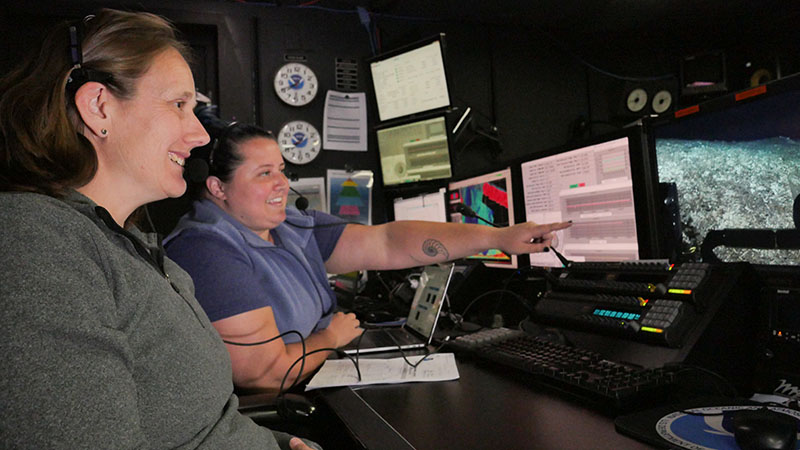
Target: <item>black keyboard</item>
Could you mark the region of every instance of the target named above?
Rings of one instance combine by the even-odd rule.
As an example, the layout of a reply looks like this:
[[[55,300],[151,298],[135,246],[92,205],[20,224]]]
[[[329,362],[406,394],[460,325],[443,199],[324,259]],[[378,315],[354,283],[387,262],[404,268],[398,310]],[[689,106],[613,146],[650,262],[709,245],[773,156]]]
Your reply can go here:
[[[533,376],[535,380],[602,407],[609,407],[619,412],[653,404],[666,396],[669,386],[673,384],[678,367],[641,368],[604,359],[600,354],[588,350],[549,341],[514,330],[501,329],[483,331],[455,339],[449,346],[453,351],[470,354],[478,358],[494,362],[521,370]]]

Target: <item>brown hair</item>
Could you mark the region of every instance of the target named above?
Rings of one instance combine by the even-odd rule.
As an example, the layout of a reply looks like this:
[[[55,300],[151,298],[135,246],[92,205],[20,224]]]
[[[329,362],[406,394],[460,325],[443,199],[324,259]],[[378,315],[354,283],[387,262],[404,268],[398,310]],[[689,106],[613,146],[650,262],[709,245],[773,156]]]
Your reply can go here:
[[[61,24],[50,32],[42,43],[38,53],[34,53],[16,69],[0,81],[0,191],[32,191],[60,197],[66,189],[83,186],[94,177],[98,164],[96,153],[90,142],[81,134],[83,124],[74,103],[74,89],[66,90],[67,81],[76,67],[70,54],[70,25],[74,26],[81,31],[82,69],[106,75],[101,82],[117,97],[128,99],[135,96],[135,83],[149,68],[154,58],[169,48],[177,49],[188,61],[189,48],[177,39],[176,32],[170,23],[157,15],[102,9],[95,16],[78,22]]]

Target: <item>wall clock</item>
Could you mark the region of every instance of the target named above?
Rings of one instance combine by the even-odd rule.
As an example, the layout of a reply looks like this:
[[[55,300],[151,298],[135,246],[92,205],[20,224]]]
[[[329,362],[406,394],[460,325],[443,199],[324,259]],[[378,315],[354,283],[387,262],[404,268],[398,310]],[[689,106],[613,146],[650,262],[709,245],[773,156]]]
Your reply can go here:
[[[279,69],[275,76],[274,83],[274,89],[279,98],[286,103],[293,106],[302,106],[307,104],[315,98],[318,88],[318,82],[314,73],[309,67],[302,63],[292,62],[284,65]]]
[[[309,163],[315,159],[319,154],[321,149],[321,139],[317,130],[310,123],[300,120],[287,122],[281,129],[277,138],[280,149],[283,156],[289,163],[301,165]]]

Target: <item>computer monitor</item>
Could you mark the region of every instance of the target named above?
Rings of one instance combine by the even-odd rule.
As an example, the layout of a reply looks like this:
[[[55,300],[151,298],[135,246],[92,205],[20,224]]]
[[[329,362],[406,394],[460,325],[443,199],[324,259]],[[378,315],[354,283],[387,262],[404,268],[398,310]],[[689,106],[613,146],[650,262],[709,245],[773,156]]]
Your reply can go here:
[[[740,229],[795,229],[793,205],[800,195],[800,74],[798,74],[711,100],[676,111],[672,118],[655,123],[653,129],[660,181],[676,183],[678,202],[683,231],[683,245],[687,248],[701,248],[709,230]],[[800,251],[720,247],[713,252],[721,259],[731,261],[747,261],[755,264],[800,265]]]
[[[445,63],[445,34],[440,34],[383,54],[368,60],[377,109],[380,121],[386,121],[447,108],[451,105]]]
[[[448,187],[449,193],[448,198],[451,222],[462,223],[470,223],[488,226],[496,226],[500,227],[514,225],[514,200],[510,167],[502,170],[489,173],[450,183]],[[518,268],[518,260],[517,255],[509,255],[498,249],[491,249],[468,258],[483,261],[485,265],[490,267],[513,268]],[[461,203],[466,204],[478,217],[471,217],[458,211],[456,206]]]
[[[444,115],[431,118],[418,120],[396,125],[378,128],[376,132],[383,183],[384,186],[451,178],[452,174],[448,137]]]
[[[427,193],[405,198],[399,197],[394,199],[394,220],[398,221],[403,220],[417,220],[439,222],[447,222],[447,209],[445,201],[446,192],[446,188],[441,188],[438,192]]]
[[[520,164],[526,220],[541,223],[572,221],[572,227],[556,232],[551,245],[568,260],[578,262],[618,261],[650,259],[659,255],[659,234],[656,203],[657,182],[654,163],[648,150],[646,136],[641,126],[633,126],[627,130],[600,137],[579,145],[568,146],[544,152],[535,158],[525,161]],[[562,267],[562,263],[553,252],[530,254],[530,265],[546,267]]]

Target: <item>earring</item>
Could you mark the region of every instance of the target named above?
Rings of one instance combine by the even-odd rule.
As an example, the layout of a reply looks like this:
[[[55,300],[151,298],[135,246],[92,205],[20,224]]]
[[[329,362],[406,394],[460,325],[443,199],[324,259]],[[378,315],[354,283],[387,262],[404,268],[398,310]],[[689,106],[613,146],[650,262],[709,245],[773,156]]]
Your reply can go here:
[[[101,128],[101,134],[104,136],[106,136],[108,133],[107,129],[103,128],[102,130]]]

